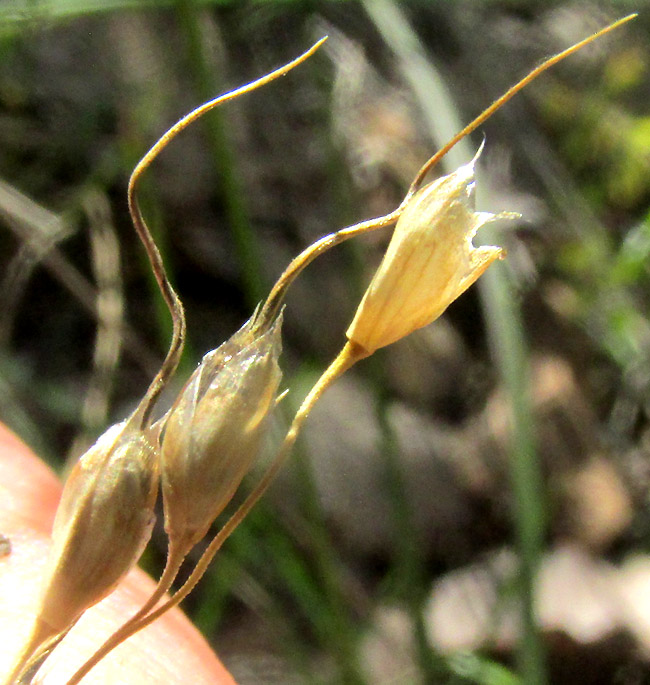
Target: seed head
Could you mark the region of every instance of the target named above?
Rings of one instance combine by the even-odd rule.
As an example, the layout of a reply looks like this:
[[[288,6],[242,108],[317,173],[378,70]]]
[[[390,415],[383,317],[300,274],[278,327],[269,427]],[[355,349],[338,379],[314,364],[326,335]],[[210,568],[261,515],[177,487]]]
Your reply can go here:
[[[64,631],[88,608],[110,593],[139,557],[150,536],[154,520],[153,508],[156,500],[158,473],[158,453],[147,434],[125,422],[109,428],[81,458],[72,471],[65,485],[54,523],[53,544],[38,620],[58,631]]]
[[[475,187],[474,168],[481,149],[474,159],[454,172],[427,185],[414,195],[401,214],[384,257],[347,331],[347,339],[360,345],[369,353],[394,342],[438,318],[451,303],[476,281],[493,261],[504,256],[503,248],[492,246],[474,247],[471,241],[480,227],[497,219],[518,217],[511,213],[494,214],[474,211],[474,195]]]
[[[172,407],[164,425],[161,450],[162,487],[165,513],[165,526],[171,541],[182,546],[192,546],[204,536],[214,520],[229,502],[257,455],[269,424],[268,419],[274,407],[281,375],[278,359],[281,350],[280,317],[264,332],[257,331],[254,317],[218,349],[207,353]]]

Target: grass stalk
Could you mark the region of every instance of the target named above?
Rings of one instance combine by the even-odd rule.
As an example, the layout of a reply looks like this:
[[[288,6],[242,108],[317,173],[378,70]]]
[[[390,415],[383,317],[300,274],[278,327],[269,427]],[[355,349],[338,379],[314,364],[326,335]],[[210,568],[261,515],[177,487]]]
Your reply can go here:
[[[409,502],[404,475],[400,461],[396,437],[388,419],[388,408],[389,398],[385,390],[386,386],[385,372],[379,356],[373,356],[368,361],[375,391],[375,413],[380,432],[380,451],[384,463],[385,485],[391,508],[394,527],[394,558],[386,583],[389,593],[405,604],[410,616],[413,633],[414,654],[425,682],[441,682],[448,672],[444,661],[428,643],[423,613],[423,600],[427,595],[426,576],[420,542],[414,526],[414,516]]]
[[[510,473],[515,505],[514,518],[519,558],[519,589],[521,605],[522,636],[518,653],[519,667],[523,682],[527,685],[541,685],[547,682],[544,647],[535,618],[535,583],[543,552],[546,517],[545,489],[540,461],[537,456],[533,436],[534,422],[528,388],[528,356],[524,330],[511,285],[504,269],[494,268],[483,277],[481,294],[487,320],[492,322],[489,328],[492,353],[497,362],[501,378],[509,399],[512,436],[510,452]]]

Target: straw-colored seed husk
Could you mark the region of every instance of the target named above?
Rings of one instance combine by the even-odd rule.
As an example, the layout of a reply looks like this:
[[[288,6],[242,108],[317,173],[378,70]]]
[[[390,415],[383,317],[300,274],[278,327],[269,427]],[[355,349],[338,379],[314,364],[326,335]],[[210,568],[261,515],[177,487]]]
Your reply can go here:
[[[394,342],[438,318],[451,303],[476,281],[492,262],[504,255],[503,249],[493,246],[473,247],[472,240],[478,229],[489,222],[519,215],[506,213],[496,214],[474,211],[474,169],[478,154],[470,163],[424,187],[414,195],[401,214],[383,260],[364,296],[347,333],[348,339],[364,348],[369,353]]]
[[[158,452],[145,432],[132,428],[128,422],[110,427],[77,463],[66,483],[54,523],[52,551],[38,619],[59,631],[65,630],[88,608],[110,593],[119,581],[139,558],[151,534],[153,524],[158,475]]]
[[[165,512],[165,527],[172,542],[183,547],[192,546],[204,536],[214,520],[229,502],[257,455],[265,437],[269,417],[273,409],[281,376],[278,360],[281,349],[280,328],[282,323],[279,319],[263,334],[256,333],[253,318],[220,347],[205,356],[171,409],[165,423],[161,449],[162,488]]]

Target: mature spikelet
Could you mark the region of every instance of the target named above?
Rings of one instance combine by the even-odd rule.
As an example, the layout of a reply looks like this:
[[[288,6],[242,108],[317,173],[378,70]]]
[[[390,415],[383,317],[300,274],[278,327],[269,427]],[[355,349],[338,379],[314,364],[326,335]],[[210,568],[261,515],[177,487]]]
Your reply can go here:
[[[43,651],[44,646],[53,643],[73,625],[85,610],[107,596],[137,560],[150,536],[154,520],[153,509],[157,492],[159,472],[159,454],[146,432],[137,428],[130,422],[123,422],[109,428],[81,458],[66,481],[54,523],[51,553],[44,580],[43,590],[32,633],[9,681],[17,677],[23,667]]]
[[[87,609],[109,594],[140,556],[150,536],[154,520],[153,508],[157,492],[158,464],[157,451],[144,432],[132,429],[128,424],[121,423],[107,430],[78,462],[67,480],[55,519],[52,538],[53,546],[38,618],[58,631],[65,629]]]
[[[493,261],[504,256],[503,249],[494,246],[474,247],[471,241],[480,227],[495,220],[519,216],[511,213],[494,214],[474,211],[475,166],[480,150],[470,163],[424,187],[414,195],[401,214],[386,253],[347,331],[347,337],[370,353],[396,341],[439,317],[449,305],[474,283]]]
[[[254,316],[231,338],[215,350],[206,354],[170,411],[164,427],[161,450],[162,487],[165,512],[165,525],[171,543],[187,548],[198,542],[205,534],[214,520],[229,502],[257,455],[268,425],[268,419],[274,406],[281,374],[278,362],[281,346],[279,317],[264,333],[257,331]]]
[[[51,625],[61,627],[76,619],[84,610],[106,596],[138,559],[150,536],[154,521],[153,507],[155,503],[159,470],[157,450],[145,432],[124,423],[111,427],[78,462],[67,480],[55,520],[53,532],[53,548],[49,574],[39,616]]]

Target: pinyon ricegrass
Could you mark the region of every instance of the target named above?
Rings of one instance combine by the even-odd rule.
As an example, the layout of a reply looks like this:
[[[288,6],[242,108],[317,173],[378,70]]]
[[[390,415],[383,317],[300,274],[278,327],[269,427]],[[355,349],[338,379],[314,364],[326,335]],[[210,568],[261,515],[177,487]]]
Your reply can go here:
[[[472,238],[483,224],[519,216],[474,211],[475,165],[480,153],[456,171],[423,186],[426,175],[449,150],[546,69],[635,16],[631,14],[545,61],[499,98],[422,166],[401,204],[389,214],[342,229],[317,241],[292,261],[253,316],[228,340],[204,357],[165,416],[153,421],[157,400],[177,368],[186,335],[183,305],[171,286],[161,258],[137,204],[137,185],[144,171],[175,136],[205,112],[281,77],[315,52],[324,39],[295,60],[257,80],[202,105],[169,129],[142,159],[129,179],[128,200],[132,219],[173,320],[172,341],[164,363],[130,418],[108,429],[81,458],[66,482],[56,517],[51,557],[33,630],[6,683],[25,683],[87,609],[109,594],[138,559],[151,535],[160,480],[168,545],[167,564],[150,599],[82,665],[67,685],[78,683],[108,652],[184,599],[194,587],[220,547],[265,492],[292,449],[306,417],[327,387],[358,361],[435,320],[505,252],[498,246],[473,247]],[[348,238],[395,224],[393,237],[347,331],[347,343],[305,397],[266,472],[206,548],[186,582],[160,605],[163,595],[170,590],[184,560],[231,501],[266,440],[272,412],[280,398],[282,301],[293,280],[316,257]]]

